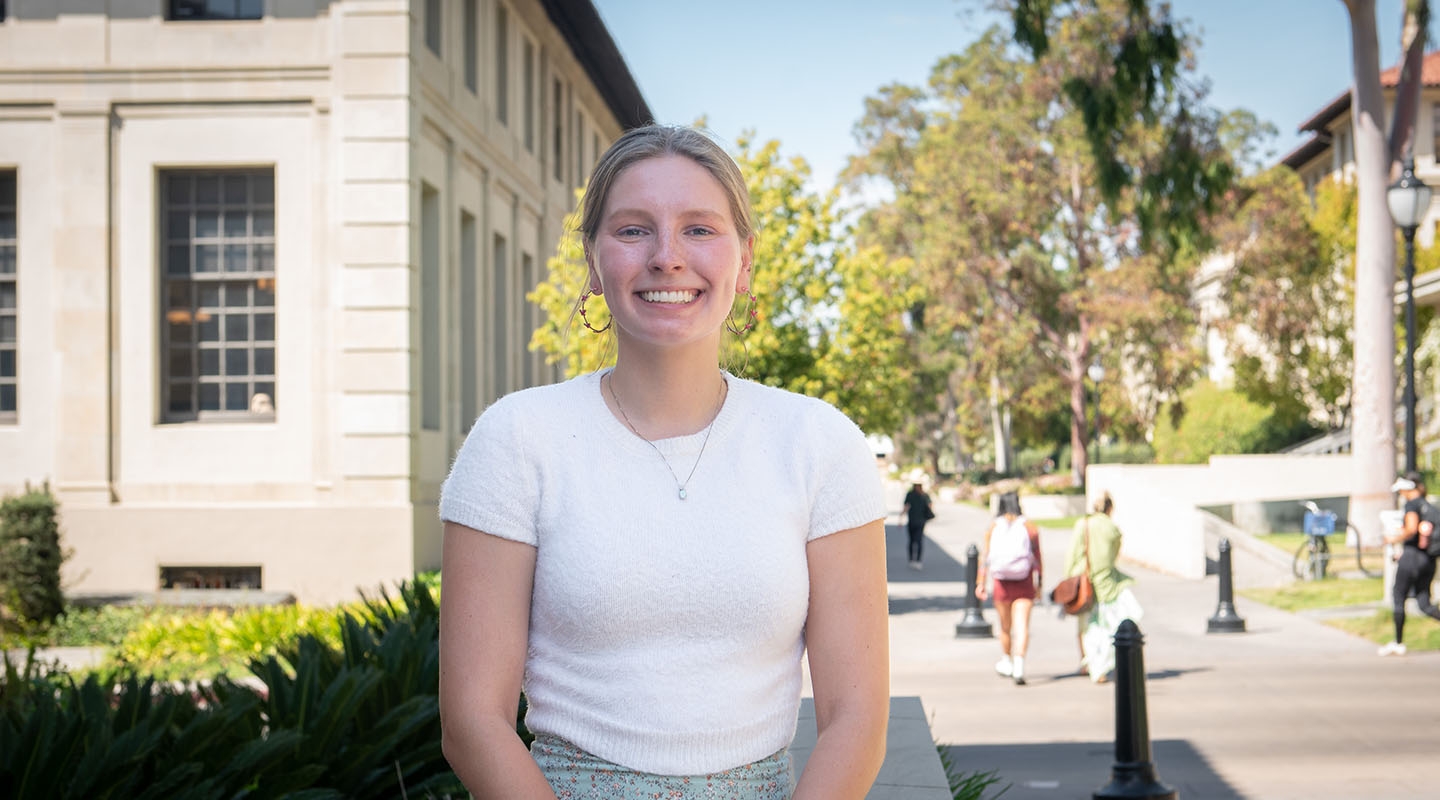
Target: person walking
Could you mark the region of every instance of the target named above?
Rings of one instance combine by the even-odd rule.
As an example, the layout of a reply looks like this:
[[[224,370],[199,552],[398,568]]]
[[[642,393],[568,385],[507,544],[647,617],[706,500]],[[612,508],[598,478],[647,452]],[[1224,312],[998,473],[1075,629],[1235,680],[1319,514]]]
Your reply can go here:
[[[1017,493],[1007,492],[999,496],[996,518],[985,535],[977,579],[976,597],[982,601],[991,595],[1000,623],[1000,643],[1002,655],[995,668],[1002,677],[1012,678],[1017,685],[1026,685],[1025,659],[1028,648],[1030,618],[1043,575],[1038,528],[1023,516]]]
[[[755,239],[746,178],[722,147],[694,128],[653,125],[626,131],[598,159],[584,195],[579,229],[589,273],[575,310],[585,328],[614,337],[614,367],[506,395],[484,410],[461,447],[440,493],[443,533],[439,695],[443,753],[474,798],[600,800],[727,798],[737,800],[861,800],[884,760],[889,691],[883,486],[861,429],[828,403],[732,376],[718,365],[724,330],[743,334],[752,318]],[[796,783],[787,749],[798,723],[804,658],[810,663],[819,739]],[[586,316],[585,301],[603,293],[611,320],[598,329]],[[527,700],[526,725],[535,738],[528,753],[515,727],[521,690]],[[748,296],[741,324],[732,319],[735,304]]]
[[[905,496],[902,514],[906,516],[908,541],[907,553],[910,569],[923,570],[923,550],[924,530],[927,523],[936,516],[933,510],[931,498],[923,487],[928,478],[922,474],[911,473],[912,486]]]
[[[1436,525],[1440,523],[1440,512],[1428,502],[1423,477],[1418,471],[1407,471],[1390,487],[1404,499],[1402,529],[1397,535],[1385,538],[1386,544],[1400,544],[1391,597],[1395,636],[1393,641],[1380,647],[1378,653],[1382,656],[1405,656],[1404,631],[1406,619],[1406,599],[1413,594],[1421,613],[1440,621],[1440,611],[1431,601],[1431,587],[1436,571],[1434,539]]]
[[[1088,573],[1094,592],[1095,602],[1090,610],[1077,616],[1080,653],[1080,672],[1089,674],[1093,682],[1106,683],[1114,666],[1113,638],[1121,622],[1128,618],[1139,623],[1144,612],[1130,589],[1135,581],[1116,566],[1122,542],[1122,533],[1112,518],[1114,503],[1107,491],[1096,500],[1091,512],[1076,524],[1065,567],[1065,577]]]

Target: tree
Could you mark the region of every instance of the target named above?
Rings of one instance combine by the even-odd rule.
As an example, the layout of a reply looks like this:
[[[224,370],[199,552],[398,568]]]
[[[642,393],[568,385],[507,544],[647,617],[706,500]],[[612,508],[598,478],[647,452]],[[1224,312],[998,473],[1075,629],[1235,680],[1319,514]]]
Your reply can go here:
[[[1287,167],[1278,166],[1239,182],[1235,212],[1223,218],[1216,227],[1216,250],[1234,258],[1222,298],[1229,312],[1216,321],[1226,340],[1235,375],[1235,388],[1250,400],[1274,410],[1275,418],[1293,425],[1313,418],[1332,431],[1349,423],[1352,362],[1353,226],[1354,186],[1330,180],[1319,185],[1314,209],[1297,175]]]
[[[1395,240],[1384,193],[1398,159],[1410,146],[1419,98],[1421,64],[1429,15],[1427,0],[1407,0],[1403,30],[1403,58],[1389,142],[1382,131],[1385,109],[1379,74],[1375,1],[1371,0],[1343,0],[1350,19],[1354,80],[1351,105],[1357,188],[1357,236],[1355,258],[1355,326],[1352,443],[1353,484],[1350,516],[1367,540],[1379,540],[1379,513],[1393,504],[1388,487],[1395,473],[1394,308],[1393,300]]]
[[[737,375],[830,401],[866,431],[889,432],[902,426],[914,371],[906,345],[905,312],[922,300],[920,289],[908,279],[908,261],[886,257],[880,248],[855,248],[835,220],[835,193],[819,196],[804,187],[811,171],[803,158],[782,159],[778,140],[759,144],[749,135],[739,138],[734,156],[746,177],[757,227],[752,291],[757,297],[757,324],[751,332],[727,340],[722,362]],[[613,335],[596,336],[579,326],[574,304],[587,280],[577,218],[570,218],[555,255],[549,260],[547,277],[526,297],[541,307],[547,319],[533,332],[530,348],[546,352],[548,363],[562,363],[565,375],[573,376],[614,362]],[[587,302],[587,320],[602,329],[610,318],[601,295]],[[738,327],[748,318],[748,298],[740,297],[731,315]]]
[[[1088,438],[1085,368],[1102,354],[1115,376],[1124,369],[1148,384],[1169,391],[1187,383],[1199,361],[1193,347],[1193,317],[1188,308],[1190,266],[1176,257],[1194,221],[1169,225],[1171,208],[1131,186],[1108,198],[1098,187],[1111,163],[1096,160],[1084,126],[1085,113],[1067,95],[1067,72],[1078,62],[1097,70],[1097,44],[1115,33],[1113,17],[1076,17],[1054,31],[1045,57],[1032,64],[1011,51],[1002,32],[992,29],[961,54],[943,58],[932,70],[928,89],[890,85],[869,101],[855,132],[864,152],[849,164],[845,177],[852,187],[879,180],[891,189],[893,198],[868,210],[859,229],[863,238],[912,259],[932,301],[925,308],[923,333],[934,351],[949,353],[948,403],[989,398],[991,378],[998,378],[1001,403],[1054,407],[1057,393],[1029,394],[1053,375],[1069,408],[1072,466],[1077,482],[1085,469]],[[1225,161],[1213,115],[1159,113],[1151,123],[1136,122],[1115,145],[1115,153],[1129,164],[1160,158],[1180,138],[1206,158],[1203,170]]]

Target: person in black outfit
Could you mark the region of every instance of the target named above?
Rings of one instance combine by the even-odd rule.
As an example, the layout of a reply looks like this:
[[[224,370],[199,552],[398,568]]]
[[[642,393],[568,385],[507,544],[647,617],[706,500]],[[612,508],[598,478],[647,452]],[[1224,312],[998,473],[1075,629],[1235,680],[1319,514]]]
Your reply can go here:
[[[922,569],[923,541],[925,524],[935,516],[929,495],[924,491],[921,480],[916,479],[905,496],[902,512],[907,517],[908,550],[909,566],[913,569]]]
[[[1406,617],[1405,606],[1407,597],[1413,593],[1421,612],[1440,621],[1440,611],[1431,602],[1431,584],[1435,577],[1436,565],[1435,559],[1426,553],[1422,539],[1427,542],[1440,522],[1440,511],[1428,503],[1422,475],[1415,471],[1408,471],[1392,485],[1392,491],[1397,491],[1405,501],[1403,527],[1398,535],[1386,538],[1387,544],[1401,544],[1402,548],[1396,569],[1392,596],[1395,640],[1379,649],[1380,656],[1404,655],[1403,632]]]

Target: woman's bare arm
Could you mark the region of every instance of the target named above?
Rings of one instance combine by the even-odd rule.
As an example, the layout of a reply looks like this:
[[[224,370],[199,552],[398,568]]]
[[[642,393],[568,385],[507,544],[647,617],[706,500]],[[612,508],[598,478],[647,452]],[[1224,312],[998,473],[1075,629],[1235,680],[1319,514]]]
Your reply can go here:
[[[805,632],[816,710],[818,739],[799,781],[793,800],[859,800],[867,794],[884,759],[889,706],[888,606],[883,522],[878,521],[816,539],[807,545],[810,582],[810,600]]]
[[[553,799],[554,794],[516,732],[515,725],[527,647],[529,619],[536,553],[532,546],[482,533],[454,523],[445,523],[442,566],[439,698],[444,756],[476,800]]]

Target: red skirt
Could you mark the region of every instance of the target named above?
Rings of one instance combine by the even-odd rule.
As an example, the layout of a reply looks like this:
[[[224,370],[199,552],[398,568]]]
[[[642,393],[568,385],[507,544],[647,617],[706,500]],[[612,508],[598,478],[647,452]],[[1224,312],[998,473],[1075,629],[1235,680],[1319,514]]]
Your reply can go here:
[[[1036,594],[1033,575],[1024,579],[1012,580],[1005,580],[997,579],[993,581],[993,601],[994,605],[1008,604],[1018,599],[1026,599],[1035,600]]]

